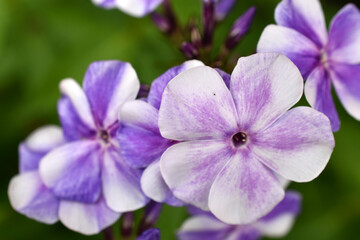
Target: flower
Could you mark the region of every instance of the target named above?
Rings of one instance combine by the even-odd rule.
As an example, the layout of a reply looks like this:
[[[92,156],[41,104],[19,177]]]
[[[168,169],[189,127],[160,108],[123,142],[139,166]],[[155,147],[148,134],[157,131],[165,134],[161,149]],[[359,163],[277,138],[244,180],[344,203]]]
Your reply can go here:
[[[274,172],[287,179],[297,182],[311,181],[320,174],[328,162],[334,146],[334,140],[329,120],[325,115],[311,108],[299,107],[289,110],[302,96],[303,80],[299,71],[291,61],[281,54],[269,53],[262,53],[240,58],[231,76],[230,91],[216,70],[204,66],[190,69],[180,74],[169,82],[164,91],[159,112],[159,127],[161,135],[167,139],[180,142],[173,145],[164,152],[160,161],[160,169],[165,181],[175,196],[184,202],[205,210],[209,210],[221,221],[232,224],[245,224],[250,223],[270,212],[284,198],[284,191]]]
[[[331,22],[329,34],[327,34],[323,12],[319,0],[283,0],[277,7],[275,11],[275,19],[278,25],[271,25],[267,26],[262,34],[257,47],[258,52],[277,52],[285,54],[288,57],[297,65],[306,81],[305,90],[305,95],[307,100],[311,106],[327,115],[331,122],[333,131],[337,131],[340,127],[340,121],[331,94],[331,85],[333,84],[340,100],[348,113],[356,119],[360,121],[360,12],[354,4],[348,4],[338,12]]]
[[[301,197],[297,192],[288,191],[283,199],[269,214],[255,222],[245,225],[229,225],[222,222],[217,219],[210,213],[198,211],[193,211],[193,216],[184,222],[178,233],[179,240],[196,240],[200,239],[217,240],[243,239],[250,240],[256,240],[261,238],[261,236],[272,237],[277,237],[277,238],[285,236],[290,230],[298,213],[299,213],[301,204]]]
[[[98,6],[106,9],[110,9],[117,8],[130,15],[136,17],[142,17],[155,10],[163,1],[164,0],[92,0],[93,3]]]
[[[103,199],[99,199],[96,203],[91,204],[87,203],[71,202],[59,199],[52,191],[45,186],[38,171],[38,166],[41,159],[50,151],[64,144],[65,142],[61,128],[51,125],[47,125],[36,130],[19,146],[20,162],[20,174],[12,178],[8,189],[8,193],[11,205],[17,211],[33,219],[43,223],[50,224],[56,223],[59,219],[70,229],[86,234],[93,234],[112,224],[120,217],[120,213],[116,213],[107,207]]]
[[[149,229],[143,232],[141,236],[137,237],[137,240],[160,240],[160,230],[156,228],[152,228],[150,229]]]
[[[124,159],[131,165],[136,168],[146,168],[142,176],[141,181],[142,188],[145,194],[150,198],[158,202],[165,202],[176,207],[184,204],[174,197],[163,180],[160,171],[159,161],[162,154],[173,142],[160,136],[158,125],[158,110],[160,106],[163,92],[168,82],[180,73],[191,68],[198,66],[203,66],[202,62],[195,60],[190,60],[177,67],[173,67],[153,81],[149,94],[146,101],[140,100],[130,101],[123,105],[120,111],[120,122],[122,126],[118,132],[118,138],[121,149],[121,153]]]

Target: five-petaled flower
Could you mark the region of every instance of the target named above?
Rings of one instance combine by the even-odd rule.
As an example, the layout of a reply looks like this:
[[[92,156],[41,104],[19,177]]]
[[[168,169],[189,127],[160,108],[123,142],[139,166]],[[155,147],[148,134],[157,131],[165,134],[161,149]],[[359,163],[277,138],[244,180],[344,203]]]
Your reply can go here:
[[[297,192],[289,191],[285,195],[285,197],[269,214],[255,222],[244,225],[229,225],[222,222],[217,219],[210,213],[199,210],[193,208],[189,208],[190,212],[193,216],[184,222],[177,235],[178,235],[179,240],[197,240],[201,239],[214,240],[256,240],[261,238],[262,236],[279,238],[284,236],[288,233],[292,226],[296,217],[300,211],[301,203],[301,197]]]
[[[340,127],[340,121],[331,94],[331,82],[337,93],[340,100],[348,113],[356,119],[360,121],[360,12],[354,4],[349,4],[339,11],[332,21],[330,27],[329,35],[327,34],[323,12],[320,4],[318,0],[283,0],[277,7],[275,13],[275,19],[278,25],[271,25],[266,27],[259,41],[257,48],[258,52],[277,52],[285,54],[288,57],[297,65],[306,81],[305,90],[305,95],[310,105],[328,116],[331,122],[333,131],[337,131]]]
[[[299,71],[293,63],[284,55],[272,53],[262,53],[240,58],[231,76],[229,90],[218,72],[209,67],[196,67],[182,73],[169,82],[164,91],[159,112],[159,127],[161,135],[168,139],[181,142],[170,146],[161,157],[160,168],[165,181],[175,196],[185,202],[205,210],[209,210],[218,218],[224,222],[232,224],[248,224],[270,212],[284,198],[284,190],[274,172],[291,181],[302,182],[311,181],[320,174],[327,164],[334,147],[334,140],[329,120],[325,115],[311,108],[299,107],[289,110],[302,96],[303,80]]]

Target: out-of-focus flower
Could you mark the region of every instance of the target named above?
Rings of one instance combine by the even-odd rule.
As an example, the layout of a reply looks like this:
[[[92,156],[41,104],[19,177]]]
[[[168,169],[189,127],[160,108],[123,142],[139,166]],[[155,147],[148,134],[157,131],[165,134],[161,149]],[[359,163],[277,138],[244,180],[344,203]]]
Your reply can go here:
[[[151,228],[153,229],[149,229],[143,232],[141,236],[137,237],[137,240],[160,240],[160,230],[156,228]]]
[[[215,9],[215,19],[216,21],[220,21],[224,19],[228,14],[231,10],[235,4],[237,0],[218,0]]]
[[[329,120],[325,115],[311,108],[299,107],[289,110],[302,96],[303,80],[299,71],[291,61],[281,54],[264,53],[240,58],[231,76],[230,91],[217,71],[209,67],[196,67],[182,73],[169,82],[164,91],[159,112],[159,127],[161,135],[167,139],[180,142],[173,145],[164,152],[160,161],[161,174],[174,195],[181,200],[204,210],[210,210],[218,219],[231,224],[246,224],[254,221],[270,212],[284,198],[284,190],[274,172],[287,179],[298,182],[311,181],[320,174],[328,162],[334,146],[334,140]]]
[[[49,189],[44,184],[39,174],[38,169],[39,163],[43,156],[53,149],[64,144],[65,142],[61,128],[49,125],[38,129],[33,132],[19,148],[20,158],[20,174],[14,177],[10,182],[8,192],[10,202],[14,209],[28,217],[43,223],[52,224],[60,220],[69,228],[84,234],[94,234],[111,225],[120,217],[120,213],[116,213],[108,208],[103,199],[99,199],[96,203],[83,203],[77,202],[71,203],[65,200],[61,200]],[[69,215],[64,217],[67,212]]]
[[[285,236],[290,230],[300,210],[301,204],[301,197],[297,192],[288,191],[285,195],[285,197],[269,214],[255,222],[244,225],[229,225],[222,222],[215,218],[211,213],[198,211],[190,218],[184,222],[178,233],[179,240],[197,240],[201,239],[214,240],[255,240],[259,239],[263,236],[277,238]]]
[[[126,13],[132,16],[137,17],[142,17],[155,10],[163,1],[164,0],[92,0],[92,2],[98,6],[106,9],[110,9],[117,8]]]
[[[331,23],[329,35],[327,34],[323,12],[319,0],[283,0],[277,7],[275,13],[275,18],[277,25],[270,25],[266,27],[257,46],[258,52],[277,52],[282,53],[289,57],[299,68],[304,78],[307,78],[305,89],[305,95],[310,105],[328,116],[332,124],[333,131],[337,131],[340,127],[340,121],[331,94],[331,85],[333,84],[340,100],[348,113],[356,119],[360,121],[360,13],[356,6],[352,4],[347,5],[336,14]]]
[[[178,206],[184,204],[174,197],[163,180],[160,171],[159,164],[159,160],[162,154],[173,142],[160,136],[158,125],[158,110],[160,105],[163,92],[168,82],[182,72],[194,67],[203,65],[200,61],[194,60],[190,60],[179,66],[170,69],[158,78],[152,83],[150,91],[146,101],[138,100],[130,101],[123,106],[120,111],[120,122],[122,126],[119,130],[118,134],[118,138],[122,155],[125,160],[135,168],[142,168],[147,167],[144,172],[141,179],[142,189],[146,195],[155,201],[160,202],[165,202],[171,205]]]

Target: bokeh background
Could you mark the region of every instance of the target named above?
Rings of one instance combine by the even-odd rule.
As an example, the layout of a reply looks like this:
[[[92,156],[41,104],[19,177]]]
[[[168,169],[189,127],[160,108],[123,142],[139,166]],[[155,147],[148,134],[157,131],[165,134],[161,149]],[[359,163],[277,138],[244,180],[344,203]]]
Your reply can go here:
[[[184,60],[175,46],[154,27],[149,17],[138,19],[128,16],[117,10],[104,10],[96,7],[88,0],[0,0],[0,157],[0,240],[31,239],[102,239],[101,235],[86,237],[68,230],[59,223],[50,226],[35,222],[15,212],[10,206],[7,195],[7,189],[10,179],[18,172],[18,144],[34,129],[45,124],[58,124],[56,102],[59,97],[58,84],[61,79],[71,77],[81,81],[88,65],[97,60],[118,59],[132,63],[142,82],[149,83],[168,68],[179,64]],[[336,148],[327,167],[320,177],[310,183],[298,184],[292,183],[289,188],[299,190],[303,196],[303,210],[290,233],[285,239],[301,240],[306,239],[328,240],[360,239],[360,124],[348,115],[336,99],[336,103],[342,123],[340,131],[336,135]],[[253,53],[260,35],[266,25],[274,22],[273,13],[278,0],[238,0],[237,4],[229,16],[217,29],[215,41],[217,47],[222,43],[233,21],[250,6],[255,5],[258,9],[253,26],[249,34],[235,50],[235,53],[245,56]],[[162,239],[167,240],[175,239],[174,234],[188,214],[184,208],[171,208],[165,206],[157,225],[162,230]],[[200,16],[200,0],[172,0],[180,21],[184,24],[189,17]],[[327,21],[344,5],[349,1],[323,0],[322,2]],[[355,4],[360,5],[358,0],[354,0]]]

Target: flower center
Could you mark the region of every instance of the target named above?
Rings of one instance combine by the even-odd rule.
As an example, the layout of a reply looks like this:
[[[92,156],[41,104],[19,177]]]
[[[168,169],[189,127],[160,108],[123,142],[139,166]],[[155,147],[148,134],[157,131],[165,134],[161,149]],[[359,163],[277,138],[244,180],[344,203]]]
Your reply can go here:
[[[109,135],[108,131],[104,130],[100,130],[98,134],[99,137],[103,142],[108,143],[109,143],[110,137],[110,133]]]
[[[232,141],[235,147],[239,147],[243,145],[247,142],[247,135],[243,132],[239,132],[235,134],[232,137]]]
[[[322,48],[320,55],[321,53],[320,57],[321,55],[321,62],[324,66],[325,67],[327,68],[329,64],[328,61],[328,56],[325,50],[323,49]]]

